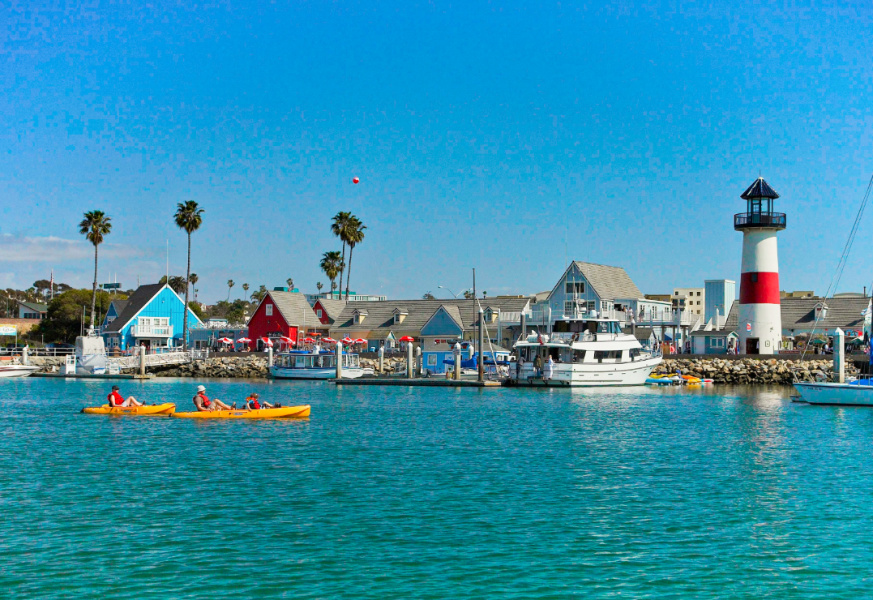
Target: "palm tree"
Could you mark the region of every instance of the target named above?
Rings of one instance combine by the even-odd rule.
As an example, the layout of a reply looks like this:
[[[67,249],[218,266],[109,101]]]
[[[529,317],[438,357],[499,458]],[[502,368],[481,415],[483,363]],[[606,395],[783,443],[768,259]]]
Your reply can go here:
[[[288,278],[286,281],[289,291],[292,291],[294,287],[294,285],[293,278]]]
[[[244,298],[248,298],[247,293],[250,287],[248,283],[244,283],[242,286],[242,288],[244,291]]]
[[[90,329],[93,330],[95,325],[95,312],[97,285],[98,269],[98,246],[104,241],[104,237],[110,233],[112,225],[111,218],[107,216],[101,211],[94,210],[84,213],[84,218],[79,225],[79,232],[85,236],[87,240],[93,244],[95,249],[94,270],[94,278],[93,282],[90,319]]]
[[[199,280],[199,276],[195,273],[191,273],[188,279],[189,284],[193,287],[195,286]],[[195,287],[194,292],[194,302],[197,303],[197,293],[198,291]]]
[[[348,300],[350,284],[350,278],[352,258],[353,251],[355,246],[363,241],[365,236],[364,231],[367,227],[357,218],[353,217],[346,233],[346,239],[350,249],[349,254],[348,274],[346,280],[346,300]]]
[[[316,285],[319,294],[320,294],[323,287],[323,285],[319,280]]]
[[[329,279],[331,283],[331,292],[336,288],[335,281],[343,266],[343,261],[339,251],[329,251],[324,253],[320,263],[320,267]]]
[[[343,274],[345,267],[345,251],[347,240],[347,233],[350,221],[355,217],[349,212],[338,212],[333,218],[333,222],[331,226],[331,232],[343,242],[342,251],[342,256],[339,268],[339,289],[342,290],[342,284]]]
[[[231,291],[231,288],[234,287],[235,283],[233,280],[228,280],[227,284],[229,289],[227,299],[229,303],[229,299]]]
[[[188,336],[188,314],[189,294],[190,288],[189,284],[191,273],[191,242],[192,234],[202,225],[202,215],[204,212],[195,201],[189,200],[185,202],[177,204],[177,210],[174,216],[176,225],[187,233],[188,245],[187,267],[185,285],[185,309],[183,321],[183,350],[187,350]]]

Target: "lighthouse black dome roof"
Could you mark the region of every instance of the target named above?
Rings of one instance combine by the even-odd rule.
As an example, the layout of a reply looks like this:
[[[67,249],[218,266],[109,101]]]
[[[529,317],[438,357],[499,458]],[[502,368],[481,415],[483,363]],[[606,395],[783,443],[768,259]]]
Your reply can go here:
[[[742,199],[763,198],[767,198],[774,199],[779,197],[779,194],[772,189],[762,177],[760,177],[754,181],[741,196]]]

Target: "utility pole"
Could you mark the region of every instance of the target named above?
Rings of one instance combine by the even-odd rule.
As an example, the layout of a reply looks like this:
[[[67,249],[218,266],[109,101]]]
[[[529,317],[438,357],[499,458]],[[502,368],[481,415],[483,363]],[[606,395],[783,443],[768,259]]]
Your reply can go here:
[[[477,360],[478,366],[478,382],[484,382],[484,369],[483,346],[483,326],[484,312],[480,305],[478,315],[479,315],[478,328],[478,356]]]

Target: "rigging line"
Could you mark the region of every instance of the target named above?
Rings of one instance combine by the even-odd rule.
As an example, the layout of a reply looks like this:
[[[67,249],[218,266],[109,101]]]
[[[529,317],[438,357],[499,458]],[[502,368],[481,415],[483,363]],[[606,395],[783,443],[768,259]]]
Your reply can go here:
[[[823,299],[823,309],[826,305],[826,300],[837,288],[841,279],[863,215],[873,189],[873,176],[871,176],[856,217],[840,258],[837,268],[825,293]],[[824,309],[816,316],[810,336],[810,340],[812,339],[824,314]],[[805,347],[800,360],[804,359],[809,348],[809,342]]]

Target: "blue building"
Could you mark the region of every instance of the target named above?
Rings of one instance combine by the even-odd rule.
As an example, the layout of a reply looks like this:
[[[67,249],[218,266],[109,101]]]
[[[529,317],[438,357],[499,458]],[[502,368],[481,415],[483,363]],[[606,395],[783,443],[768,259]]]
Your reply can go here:
[[[102,333],[107,349],[116,348],[126,350],[142,344],[149,348],[177,348],[182,346],[184,312],[185,308],[184,301],[166,284],[141,285],[126,301],[113,301],[105,319]],[[188,308],[188,330],[204,326],[192,310]]]
[[[736,298],[736,285],[735,281],[724,279],[718,280],[705,280],[705,298],[704,323],[708,323],[712,319],[718,314],[720,321],[719,323],[712,322],[714,327],[721,327],[726,322],[727,317]]]

